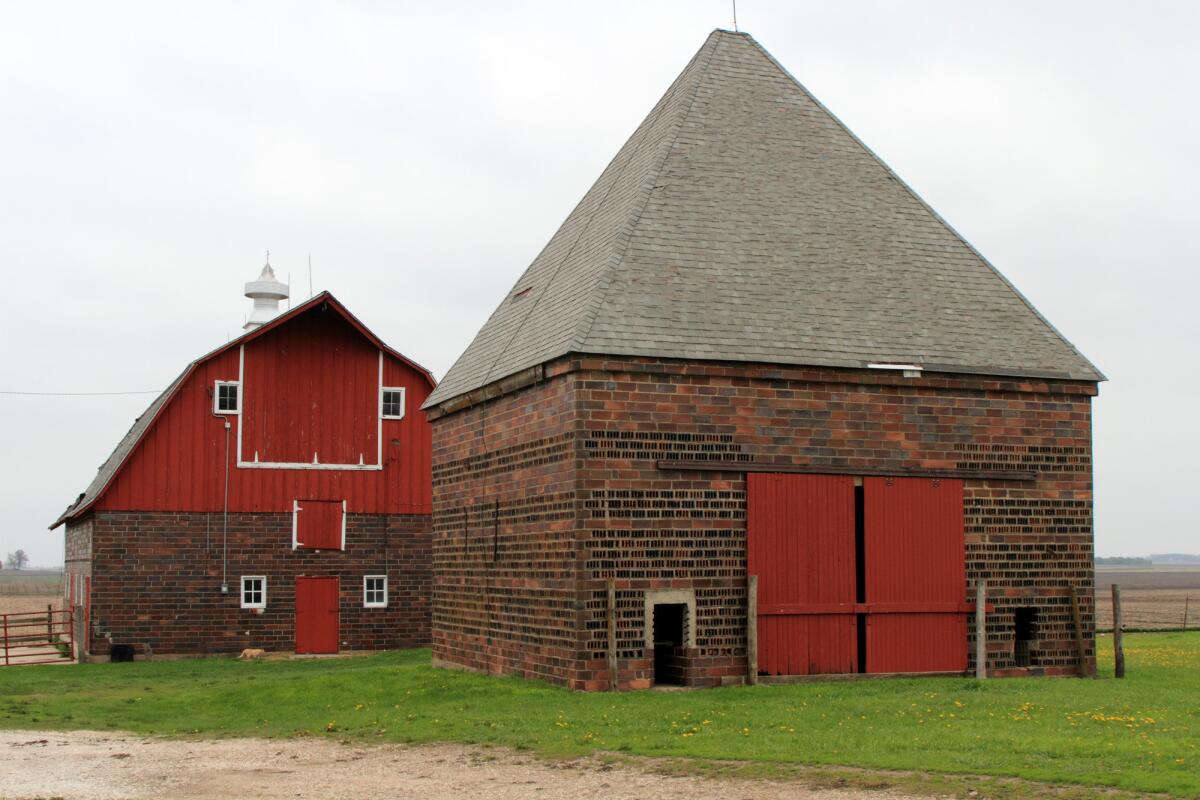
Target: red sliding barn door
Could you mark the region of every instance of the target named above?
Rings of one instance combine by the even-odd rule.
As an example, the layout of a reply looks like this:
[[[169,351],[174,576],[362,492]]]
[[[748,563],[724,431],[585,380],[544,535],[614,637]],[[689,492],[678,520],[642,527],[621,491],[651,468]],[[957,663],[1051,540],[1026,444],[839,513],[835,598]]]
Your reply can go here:
[[[296,582],[296,653],[338,653],[339,621],[339,579],[335,577],[297,577]]]
[[[866,478],[864,482],[866,599],[867,605],[866,668],[871,673],[957,671],[967,669],[967,621],[965,611],[965,560],[963,528],[963,488],[961,480],[906,478]]]
[[[786,675],[856,672],[857,654],[855,548],[855,499],[853,478],[848,476],[752,473],[747,475],[747,504],[748,574],[758,576],[758,671]]]

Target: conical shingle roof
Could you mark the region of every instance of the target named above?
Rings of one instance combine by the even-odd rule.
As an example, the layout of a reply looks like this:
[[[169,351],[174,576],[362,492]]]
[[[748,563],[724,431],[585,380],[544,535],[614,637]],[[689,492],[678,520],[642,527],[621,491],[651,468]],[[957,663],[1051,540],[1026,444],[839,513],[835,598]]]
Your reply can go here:
[[[915,363],[928,370],[1098,380],[1104,377],[997,272],[747,34],[715,30],[495,311],[428,400],[431,406],[569,352],[864,368],[869,363]]]

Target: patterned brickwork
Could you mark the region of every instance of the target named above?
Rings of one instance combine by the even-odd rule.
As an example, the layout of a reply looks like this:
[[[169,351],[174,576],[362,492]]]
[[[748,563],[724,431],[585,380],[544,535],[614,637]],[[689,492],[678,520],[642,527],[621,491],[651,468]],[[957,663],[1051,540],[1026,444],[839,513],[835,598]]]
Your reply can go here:
[[[435,568],[458,582],[435,599],[435,657],[473,668],[535,675],[578,688],[607,687],[607,580],[616,580],[617,644],[622,686],[647,686],[653,671],[653,653],[645,648],[645,592],[663,588],[695,591],[694,645],[680,655],[686,683],[705,686],[745,674],[745,480],[742,471],[672,469],[670,461],[810,466],[854,473],[856,468],[896,470],[926,469],[1034,473],[1035,481],[968,478],[963,486],[967,572],[964,600],[977,577],[987,579],[995,608],[988,644],[989,667],[1004,674],[1063,674],[1075,669],[1068,585],[1079,591],[1089,654],[1092,638],[1091,383],[933,374],[910,380],[886,372],[574,356],[551,365],[554,378],[475,407],[434,419],[435,465],[479,465],[475,481],[435,487],[436,531],[449,540],[461,520],[472,517],[458,546],[435,544]],[[1016,666],[1012,618],[1018,608],[1034,608],[1037,619],[1028,668]],[[552,505],[556,517],[522,527],[503,523],[508,504],[533,497]],[[503,559],[509,535],[543,548]],[[483,615],[473,571],[495,584]],[[539,460],[550,444],[565,451],[554,464]],[[519,630],[508,618],[538,617]],[[515,467],[506,471],[493,467],[505,459]],[[547,558],[562,569],[547,571]]]
[[[434,527],[433,558],[437,577],[433,593],[433,653],[435,662],[489,672],[521,674],[569,684],[579,658],[579,610],[577,606],[577,561],[574,535],[577,504],[574,488],[575,432],[569,427],[571,403],[570,382],[560,379],[440,419],[434,446]]]
[[[139,655],[235,653],[248,646],[281,652],[295,649],[295,580],[298,575],[337,576],[340,580],[339,636],[343,650],[368,650],[420,646],[429,643],[430,549],[430,518],[425,515],[347,515],[345,551],[292,550],[292,518],[290,514],[230,514],[227,541],[223,542],[221,514],[99,511],[89,518],[94,558],[89,646],[91,654],[106,655],[111,644],[132,644]],[[264,575],[267,579],[267,606],[262,615],[240,607],[239,588],[241,575]],[[389,604],[387,608],[363,607],[363,575],[388,575]],[[223,543],[227,551],[228,595],[221,594]],[[70,542],[77,523],[70,523],[67,537]]]

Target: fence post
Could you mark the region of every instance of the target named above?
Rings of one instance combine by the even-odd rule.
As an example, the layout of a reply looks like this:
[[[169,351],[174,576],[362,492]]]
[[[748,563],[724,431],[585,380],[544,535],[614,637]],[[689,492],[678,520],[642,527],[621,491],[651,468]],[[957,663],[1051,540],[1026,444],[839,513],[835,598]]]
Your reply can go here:
[[[1083,634],[1081,614],[1077,592],[1074,584],[1069,584],[1070,601],[1078,662],[1079,677],[1087,677],[1090,673],[1086,658],[1086,648]]]
[[[52,643],[54,641],[53,620],[53,604],[47,604],[47,615],[46,619],[47,625],[47,640]]]
[[[986,665],[986,583],[985,579],[978,579],[976,585],[975,631],[976,639],[976,678],[981,680],[987,678]]]
[[[76,663],[84,663],[86,658],[86,632],[82,606],[77,605],[72,607],[71,612],[72,637]]]
[[[4,651],[5,665],[9,666],[9,646],[8,623],[8,615],[6,614],[2,615],[3,620],[3,629]]]
[[[616,592],[614,580],[607,580],[607,624],[608,666],[610,685],[610,691],[617,691],[619,687],[619,675],[616,645]]]
[[[757,599],[758,575],[749,575],[747,584],[747,683],[755,686],[758,682],[757,666],[758,658],[757,623]]]
[[[1116,678],[1123,678],[1125,674],[1125,659],[1123,649],[1123,619],[1121,601],[1121,593],[1119,585],[1113,583],[1112,587],[1113,619],[1114,651],[1114,673]]]
[[[1183,630],[1186,631],[1188,622],[1188,616],[1190,600],[1190,595],[1185,595],[1185,605],[1183,621]]]

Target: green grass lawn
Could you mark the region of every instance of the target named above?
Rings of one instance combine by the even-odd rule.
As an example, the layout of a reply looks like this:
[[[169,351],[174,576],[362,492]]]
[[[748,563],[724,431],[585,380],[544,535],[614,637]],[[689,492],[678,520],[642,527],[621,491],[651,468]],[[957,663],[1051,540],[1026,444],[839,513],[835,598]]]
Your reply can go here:
[[[728,688],[685,692],[573,693],[532,682],[431,669],[425,649],[344,659],[252,662],[218,659],[124,664],[0,669],[0,727],[34,729],[117,729],[143,733],[236,736],[327,736],[352,740],[499,744],[556,756],[608,751],[637,755],[827,765],[1020,777],[1033,780],[1200,796],[1200,633],[1133,634],[1125,638],[1129,678],[1111,679],[1111,638],[1101,639],[1101,675],[1099,680],[1055,679],[911,679]]]

